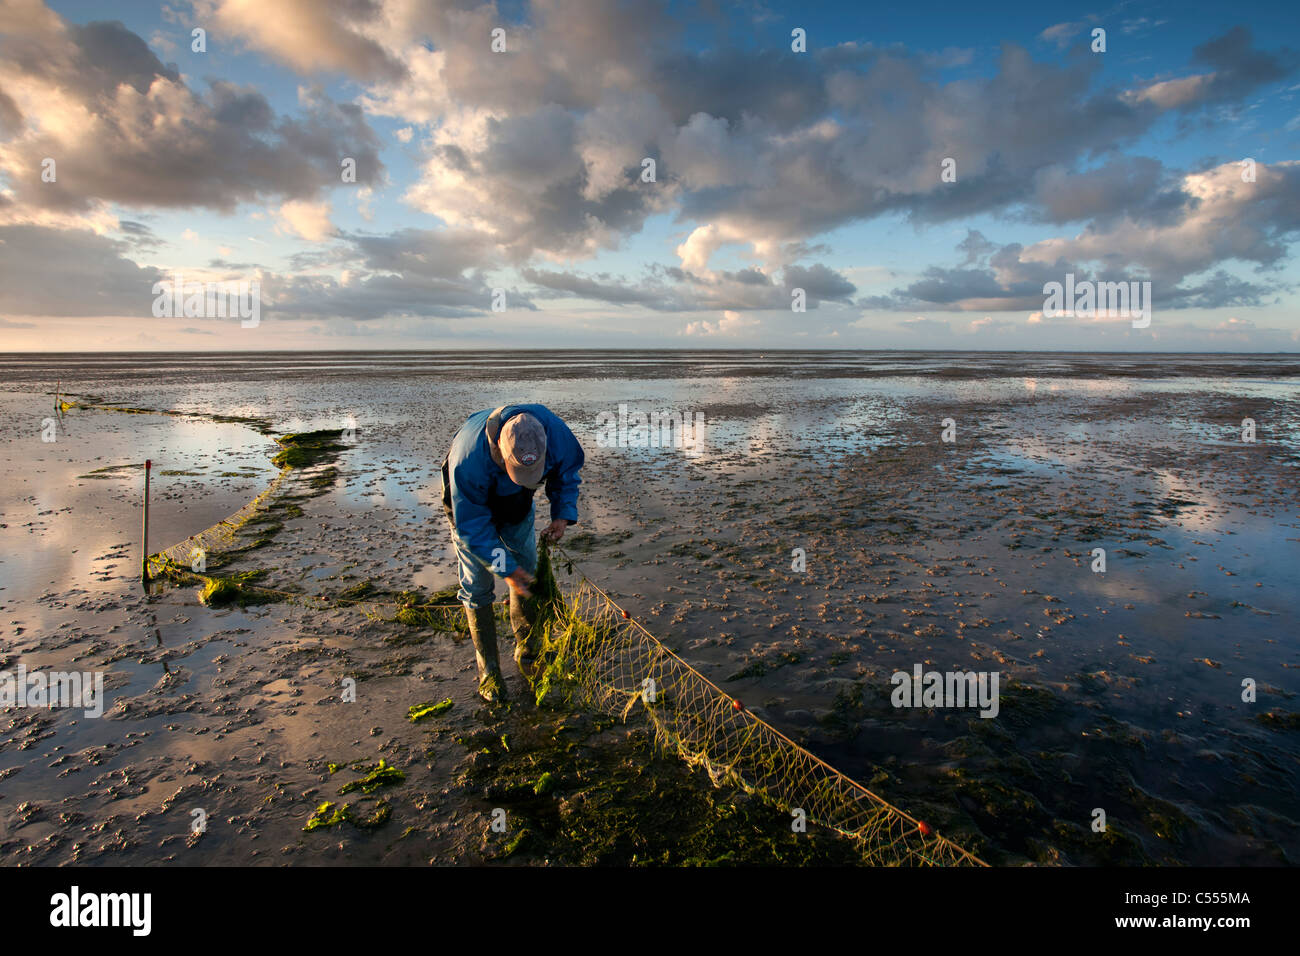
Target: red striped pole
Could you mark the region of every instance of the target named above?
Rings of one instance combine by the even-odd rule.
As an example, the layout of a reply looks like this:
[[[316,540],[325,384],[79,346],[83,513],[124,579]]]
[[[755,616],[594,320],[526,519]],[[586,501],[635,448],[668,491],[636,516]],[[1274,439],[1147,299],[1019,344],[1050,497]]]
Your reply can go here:
[[[149,580],[148,559],[149,505],[149,493],[151,460],[147,459],[144,464],[145,472],[143,507],[142,554],[142,582],[147,584]]]

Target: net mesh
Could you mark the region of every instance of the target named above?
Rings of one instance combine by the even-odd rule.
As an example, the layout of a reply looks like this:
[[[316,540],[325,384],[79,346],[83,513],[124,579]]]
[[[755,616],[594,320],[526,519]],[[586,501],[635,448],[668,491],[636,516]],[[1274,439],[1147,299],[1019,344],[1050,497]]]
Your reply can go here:
[[[639,707],[653,726],[659,745],[707,771],[715,785],[734,785],[764,797],[788,812],[803,810],[807,820],[855,840],[868,864],[900,866],[984,866],[982,861],[837,770],[753,714],[666,647],[584,576],[568,597],[557,600],[546,640],[546,668],[537,685],[539,701],[557,692],[577,699],[587,706],[625,719]]]

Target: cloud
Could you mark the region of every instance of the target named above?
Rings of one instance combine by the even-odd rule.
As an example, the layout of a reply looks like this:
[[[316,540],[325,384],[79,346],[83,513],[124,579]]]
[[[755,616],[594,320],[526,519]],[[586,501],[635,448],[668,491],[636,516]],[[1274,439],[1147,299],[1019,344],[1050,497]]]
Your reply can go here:
[[[399,15],[401,3],[385,7],[395,28],[385,35],[417,83],[374,82],[360,100],[368,110],[431,128],[420,181],[405,194],[409,203],[445,221],[487,232],[516,262],[535,256],[568,262],[615,248],[655,213],[673,211],[691,230],[677,249],[682,269],[704,274],[723,245],[745,244],[772,269],[789,263],[782,250],[848,223],[894,213],[928,224],[1022,206],[1030,217],[1053,222],[1097,214],[1109,188],[1121,190],[1110,211],[1132,198],[1154,205],[1177,202],[1160,188],[1172,176],[1157,161],[1113,160],[1096,172],[1081,173],[1085,160],[1118,149],[1152,129],[1164,113],[1242,97],[1291,70],[1289,54],[1256,50],[1248,32],[1235,30],[1197,48],[1193,63],[1216,67],[1213,88],[1186,99],[1094,88],[1102,66],[1095,56],[1040,63],[1015,44],[1004,44],[994,75],[943,83],[936,71],[967,60],[967,50],[928,51],[846,42],[799,57],[786,50],[682,49],[659,3],[545,2],[530,3],[528,22],[507,24],[508,53],[492,54],[484,38],[501,20],[494,7],[435,4],[422,16]],[[1087,174],[1087,196],[1073,208],[1057,187],[1062,178]],[[940,181],[940,163],[948,157],[957,160],[957,183]],[[1075,35],[1084,23],[1048,27],[1046,40]],[[640,183],[641,159],[656,160],[657,183]]]
[[[720,319],[715,322],[703,320],[688,323],[680,333],[686,336],[734,336],[745,330],[758,325],[757,320],[745,317],[731,311],[725,311]]]
[[[1087,184],[1057,212],[1072,219],[1090,212],[1095,216],[1075,236],[1048,238],[1025,247],[1017,242],[994,248],[978,232],[970,232],[957,249],[966,253],[966,261],[959,267],[930,266],[923,270],[921,278],[885,297],[874,297],[868,305],[875,308],[921,308],[960,311],[1016,311],[1042,309],[1045,282],[1062,282],[1069,272],[1079,281],[1151,281],[1153,301],[1165,308],[1210,308],[1261,304],[1281,288],[1274,282],[1241,280],[1217,265],[1232,261],[1254,265],[1260,273],[1275,268],[1286,256],[1288,239],[1300,230],[1300,161],[1256,165],[1256,182],[1242,182],[1242,168],[1235,162],[1184,175],[1166,189],[1163,176],[1148,176],[1154,197],[1149,202],[1132,201],[1126,210],[1115,209],[1109,197],[1095,196]],[[1110,174],[1104,169],[1097,174],[1103,179]]]
[[[79,249],[98,232],[97,267],[125,277],[141,254],[166,248],[136,209],[198,208],[230,213],[246,202],[268,211],[278,231],[312,242],[289,257],[290,276],[262,269],[285,312],[307,315],[481,316],[497,283],[508,286],[511,306],[577,298],[642,309],[724,316],[690,323],[699,335],[724,334],[754,312],[787,310],[795,287],[832,322],[855,308],[1026,314],[1042,308],[1042,285],[1072,271],[1080,278],[1149,278],[1162,308],[1247,306],[1285,289],[1277,275],[1300,223],[1300,175],[1292,162],[1259,165],[1257,183],[1243,184],[1233,163],[1182,170],[1129,151],[1167,123],[1219,122],[1298,68],[1293,50],[1257,46],[1249,31],[1235,27],[1195,47],[1183,69],[1116,84],[1081,42],[1095,17],[1049,26],[1038,39],[1073,51],[1040,59],[1013,42],[956,79],[944,71],[975,62],[971,48],[930,50],[857,42],[817,45],[806,55],[730,43],[725,22],[655,0],[535,0],[522,6],[459,0],[194,0],[194,17],[169,9],[168,20],[204,23],[217,50],[229,43],[269,57],[303,76],[296,109],[279,114],[257,89],[219,78],[196,85],[121,23],[71,24],[35,0],[7,0],[0,16],[0,225],[73,230]],[[861,297],[850,278],[812,259],[830,257],[819,237],[853,223],[889,218],[924,227],[979,215],[1033,225],[1036,241],[996,242],[970,229],[949,262],[923,263],[891,292]],[[368,115],[393,119],[383,145],[418,163],[401,199],[439,227],[380,235],[343,232],[332,220],[342,156],[357,160],[358,183],[339,211],[370,217],[388,178]],[[647,265],[639,276],[584,269],[577,263],[624,245],[654,217],[673,220],[676,262]],[[58,182],[43,184],[35,173],[46,156],[58,160]],[[353,102],[336,102],[322,84],[343,79]],[[507,52],[493,53],[488,38],[495,27],[506,29]],[[517,269],[522,291],[488,272]],[[989,335],[1006,327],[976,319],[970,332]],[[211,267],[250,268],[222,251]],[[956,182],[939,178],[946,159],[956,161]],[[643,160],[654,160],[655,182],[642,181]],[[1148,29],[1141,21],[1122,21],[1119,31]]]
[[[12,184],[12,201],[33,222],[41,211],[83,215],[110,202],[139,207],[204,207],[231,212],[239,202],[272,198],[307,199],[340,182],[340,156],[355,157],[360,185],[383,182],[377,139],[357,105],[333,103],[318,87],[303,88],[298,117],[277,117],[264,96],[253,88],[213,79],[204,93],[191,90],[174,66],[161,63],[142,39],[119,23],[68,24],[54,14],[20,21],[5,19],[0,36],[0,87],[6,95],[0,110],[5,136],[0,142],[0,174]],[[44,182],[34,173],[48,156],[56,162],[56,181]]]
[[[281,205],[277,214],[277,229],[313,242],[320,242],[333,236],[337,231],[330,219],[331,204],[327,201],[292,200]]]
[[[1300,64],[1300,54],[1286,47],[1274,53],[1254,49],[1251,32],[1243,26],[1236,26],[1222,35],[1195,47],[1192,58],[1193,63],[1212,67],[1211,72],[1155,82],[1144,88],[1130,92],[1126,97],[1132,102],[1149,101],[1164,110],[1188,111],[1210,105],[1238,101],[1262,86],[1277,82],[1292,74]]]
[[[495,254],[489,237],[468,231],[406,229],[387,235],[339,233],[337,245],[319,252],[312,263],[300,259],[293,274],[263,274],[262,285],[269,315],[350,319],[363,322],[387,317],[462,318],[490,315],[495,285],[487,282],[480,266],[491,263]],[[514,288],[504,288],[507,310],[537,310],[530,296]]]
[[[0,225],[0,241],[5,251],[0,257],[0,316],[123,316],[150,317],[154,295],[151,287],[166,276],[157,269],[139,266],[126,256],[132,246],[124,241],[103,236],[88,230],[59,229],[32,225]]]
[[[1038,35],[1038,39],[1054,44],[1060,49],[1067,47],[1072,39],[1080,33],[1085,27],[1084,22],[1071,22],[1067,21],[1053,25],[1045,29]]]
[[[988,316],[970,322],[970,332],[974,334],[987,333],[1004,333],[1019,328],[1016,322],[1004,320],[995,320]]]
[[[698,274],[674,267],[653,269],[639,282],[617,281],[606,275],[594,279],[575,273],[525,268],[521,274],[529,281],[548,290],[552,297],[569,296],[624,305],[635,304],[666,312],[697,311],[749,312],[756,311],[790,311],[795,288],[804,288],[806,308],[816,309],[824,302],[848,303],[856,287],[841,274],[819,263],[809,267],[787,266],[779,275],[766,273],[757,268]]]
[[[384,5],[372,0],[279,0],[269,4],[260,0],[196,0],[193,4],[197,23],[207,26],[213,39],[224,34],[239,36],[250,48],[266,53],[303,73],[339,71],[361,80],[398,80],[406,77],[404,65],[379,43],[372,34],[383,29]]]
[[[899,327],[905,330],[919,333],[925,336],[940,336],[947,337],[952,334],[950,323],[945,320],[938,320],[917,316],[913,318],[904,320],[898,323]]]
[[[665,309],[672,309],[662,292],[614,281],[607,275],[592,279],[571,273],[539,270],[526,267],[520,274],[530,282],[556,293],[621,305],[640,304]]]

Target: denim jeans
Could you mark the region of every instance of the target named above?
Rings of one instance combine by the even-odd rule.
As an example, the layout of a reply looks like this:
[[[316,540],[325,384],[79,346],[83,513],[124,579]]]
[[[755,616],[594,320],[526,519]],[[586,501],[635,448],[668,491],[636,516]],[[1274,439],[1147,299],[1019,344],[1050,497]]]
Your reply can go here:
[[[490,567],[470,551],[463,540],[453,530],[452,537],[458,558],[460,587],[457,598],[470,609],[491,606],[495,595],[495,576]],[[535,574],[537,567],[536,541],[534,532],[535,524],[535,508],[530,508],[527,517],[517,524],[504,526],[497,529],[503,544],[518,564],[531,574]]]

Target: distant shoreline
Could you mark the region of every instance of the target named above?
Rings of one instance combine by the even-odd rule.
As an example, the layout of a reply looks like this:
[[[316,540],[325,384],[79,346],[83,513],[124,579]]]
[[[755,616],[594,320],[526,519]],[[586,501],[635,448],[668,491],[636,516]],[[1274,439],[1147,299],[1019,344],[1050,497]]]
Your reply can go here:
[[[449,347],[436,349],[345,349],[165,350],[28,351],[0,351],[0,358],[45,355],[72,356],[150,355],[154,356],[245,355],[404,355],[409,356],[459,354],[543,355],[628,354],[660,355],[669,354],[743,354],[780,355],[803,354],[977,355],[1067,355],[1087,356],[1106,355],[1131,356],[1300,356],[1300,350],[1261,352],[1224,350],[1211,352],[1188,350],[1028,350],[1006,349],[887,349],[829,348],[798,349],[786,348],[692,348],[645,347],[629,348],[508,348]]]

